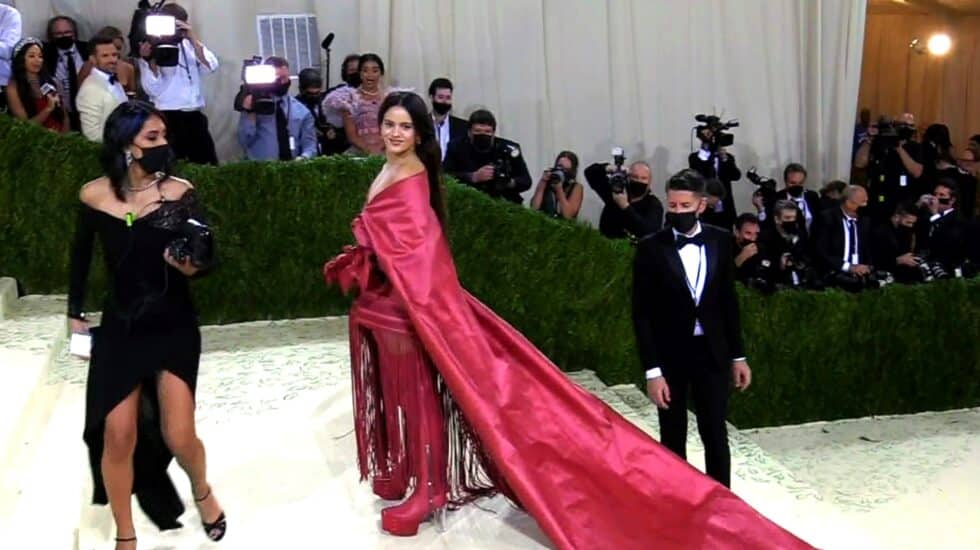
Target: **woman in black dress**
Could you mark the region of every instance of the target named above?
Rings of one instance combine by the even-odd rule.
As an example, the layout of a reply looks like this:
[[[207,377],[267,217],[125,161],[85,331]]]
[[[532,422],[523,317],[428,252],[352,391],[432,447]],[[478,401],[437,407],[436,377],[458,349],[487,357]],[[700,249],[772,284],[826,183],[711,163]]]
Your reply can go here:
[[[207,481],[204,448],[195,431],[194,396],[201,346],[197,316],[190,297],[188,279],[208,267],[207,253],[176,260],[170,250],[189,220],[203,220],[192,184],[170,176],[173,160],[163,115],[145,102],[131,102],[120,105],[107,120],[101,161],[106,175],[82,187],[78,226],[72,250],[68,316],[73,334],[90,332],[84,317],[85,292],[95,236],[99,237],[109,277],[109,290],[103,304],[101,326],[92,329],[93,339],[87,385],[84,440],[88,446],[95,488],[93,502],[110,505],[117,529],[116,550],[129,550],[137,547],[131,507],[131,495],[135,493],[142,508],[160,530],[179,528],[184,506],[165,470],[174,456],[188,475],[206,534],[212,540],[221,540],[226,528],[225,517]]]

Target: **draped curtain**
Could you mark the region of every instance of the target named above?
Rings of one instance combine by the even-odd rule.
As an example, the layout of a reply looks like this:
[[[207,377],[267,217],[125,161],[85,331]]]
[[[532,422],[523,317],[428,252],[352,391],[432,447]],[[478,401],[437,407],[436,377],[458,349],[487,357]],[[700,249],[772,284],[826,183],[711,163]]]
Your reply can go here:
[[[229,160],[242,156],[234,138],[238,120],[230,105],[238,84],[241,60],[258,51],[254,16],[271,13],[309,13],[317,15],[320,33],[334,32],[332,81],[336,83],[340,61],[347,52],[377,52],[385,61],[389,83],[414,88],[424,96],[431,79],[445,75],[456,83],[455,113],[464,117],[478,107],[489,108],[497,117],[500,135],[520,142],[533,176],[541,173],[562,149],[576,151],[584,165],[609,160],[611,146],[624,146],[629,161],[646,160],[652,165],[656,193],[662,196],[666,177],[686,165],[695,113],[714,113],[741,120],[733,150],[743,171],[755,165],[762,174],[778,176],[786,162],[803,162],[809,170],[811,187],[849,174],[850,150],[861,72],[866,0],[687,0],[183,0],[195,28],[224,64],[218,75],[207,78],[208,113],[222,159]],[[57,11],[80,19],[84,35],[109,22],[126,30],[136,0],[16,0],[27,25],[39,33],[45,19]],[[739,210],[748,210],[752,186],[743,180],[733,191]],[[599,198],[588,190],[582,216],[595,222],[601,209]]]

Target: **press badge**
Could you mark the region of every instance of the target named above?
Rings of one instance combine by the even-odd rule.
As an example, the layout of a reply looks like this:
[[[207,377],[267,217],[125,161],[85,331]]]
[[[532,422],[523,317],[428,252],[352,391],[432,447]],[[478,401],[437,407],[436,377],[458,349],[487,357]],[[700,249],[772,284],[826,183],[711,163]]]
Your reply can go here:
[[[292,135],[289,138],[289,145],[290,151],[295,151],[296,149],[295,139]]]
[[[902,187],[906,187],[908,184],[907,175],[904,174],[900,176],[899,181],[899,186]]]

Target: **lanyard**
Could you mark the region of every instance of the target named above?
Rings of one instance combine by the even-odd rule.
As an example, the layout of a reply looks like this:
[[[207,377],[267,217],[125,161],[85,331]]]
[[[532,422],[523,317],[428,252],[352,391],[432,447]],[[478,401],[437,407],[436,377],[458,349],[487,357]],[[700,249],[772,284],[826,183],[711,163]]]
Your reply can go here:
[[[685,271],[684,281],[691,295],[693,302],[697,305],[699,301],[697,294],[697,290],[701,283],[702,271],[703,264],[705,253],[704,245],[700,245],[698,248],[698,262],[695,282],[693,286],[691,284],[689,278]]]

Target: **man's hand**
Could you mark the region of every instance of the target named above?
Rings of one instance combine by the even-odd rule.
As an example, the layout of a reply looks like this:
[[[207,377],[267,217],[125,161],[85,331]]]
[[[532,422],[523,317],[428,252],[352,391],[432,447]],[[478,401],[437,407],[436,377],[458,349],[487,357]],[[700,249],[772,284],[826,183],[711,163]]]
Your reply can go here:
[[[192,40],[193,43],[197,41],[194,31],[193,27],[189,24],[183,21],[177,20],[176,23],[176,27],[178,30],[182,30],[186,31],[186,35],[188,39]]]
[[[623,191],[618,193],[614,192],[613,191],[612,196],[613,200],[618,207],[623,210],[627,209],[630,206],[629,199],[627,194],[624,189]]]
[[[253,95],[247,94],[242,100],[242,108],[246,111],[253,111],[254,101]]]
[[[871,274],[871,270],[869,266],[860,264],[850,266],[850,273],[857,275],[861,277],[866,277]]]
[[[656,405],[659,409],[668,409],[671,398],[669,388],[664,377],[662,376],[647,381],[647,393],[649,397]]]
[[[743,391],[749,387],[751,383],[751,371],[748,364],[745,360],[741,360],[733,362],[732,369],[734,382],[735,386],[738,390]]]
[[[755,208],[757,212],[763,212],[765,208],[764,197],[760,194],[755,194],[752,198],[752,203]]]
[[[790,253],[784,253],[780,259],[780,269],[785,270],[793,266],[792,257]]]
[[[69,326],[71,334],[90,334],[89,325],[87,321],[79,319],[69,318]]]
[[[486,165],[475,171],[472,175],[472,181],[475,183],[483,183],[492,180],[494,176],[494,169],[492,165]]]
[[[915,256],[911,253],[907,253],[900,256],[896,259],[896,264],[911,267],[918,267],[919,263]]]
[[[739,267],[747,261],[758,253],[758,247],[756,243],[750,243],[744,247],[740,253],[735,257],[735,264]]]
[[[152,55],[153,47],[149,42],[144,41],[140,42],[139,49],[139,53],[140,57],[145,59],[150,57]]]

